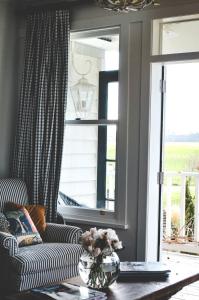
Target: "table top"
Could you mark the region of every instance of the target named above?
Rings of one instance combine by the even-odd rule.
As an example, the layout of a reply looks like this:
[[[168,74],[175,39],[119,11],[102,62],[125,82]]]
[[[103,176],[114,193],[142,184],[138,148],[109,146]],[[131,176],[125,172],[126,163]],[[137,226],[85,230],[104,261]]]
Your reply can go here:
[[[108,300],[151,300],[164,300],[168,299],[179,291],[184,287],[198,280],[199,280],[199,270],[192,270],[187,271],[186,269],[183,271],[172,271],[167,279],[158,281],[159,280],[151,281],[147,280],[143,281],[139,280],[140,281],[133,281],[131,280],[123,282],[116,282],[112,285],[105,291],[107,295]],[[80,285],[82,284],[81,278],[73,278],[73,279],[68,281],[68,282]]]
[[[105,291],[107,295],[107,300],[152,300],[163,300],[168,299],[175,294],[184,287],[198,280],[199,280],[199,270],[191,270],[186,266],[181,265],[180,270],[172,270],[168,278],[164,280],[160,281],[156,280],[157,281],[141,281],[141,279],[138,281],[134,281],[116,282],[107,289]],[[6,297],[5,300],[43,300],[47,298],[42,295],[34,294],[30,292],[24,292]],[[69,279],[66,281],[73,284],[84,285],[79,277],[75,278]]]

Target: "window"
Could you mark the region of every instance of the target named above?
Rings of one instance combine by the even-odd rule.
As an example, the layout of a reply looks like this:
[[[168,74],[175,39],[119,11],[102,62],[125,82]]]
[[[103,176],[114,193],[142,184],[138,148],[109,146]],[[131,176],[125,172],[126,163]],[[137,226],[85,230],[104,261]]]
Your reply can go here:
[[[115,125],[107,127],[103,126],[98,128],[98,164],[97,187],[97,208],[103,208],[114,210],[115,196],[115,184],[116,162],[116,131],[117,129]],[[118,120],[118,71],[104,71],[99,73],[99,118],[103,119],[107,119]]]
[[[171,18],[160,20],[154,20],[153,25],[153,55],[160,55],[177,53],[181,53],[198,52],[199,50],[199,41],[195,37],[199,35],[199,15],[195,15],[193,16],[185,16],[181,17]]]
[[[105,210],[111,212],[115,212],[116,191],[115,193],[117,164],[117,139],[118,117],[118,91],[119,87],[118,80],[119,56],[119,31],[117,28],[103,30],[91,31],[72,34],[69,71],[69,89],[66,116],[63,155],[58,204],[62,207],[67,206],[85,209]]]

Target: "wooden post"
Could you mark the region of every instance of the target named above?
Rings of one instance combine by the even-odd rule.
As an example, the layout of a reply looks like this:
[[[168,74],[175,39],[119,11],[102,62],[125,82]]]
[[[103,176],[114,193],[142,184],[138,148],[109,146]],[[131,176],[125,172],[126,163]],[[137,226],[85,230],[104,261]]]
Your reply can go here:
[[[180,211],[180,236],[185,236],[185,200],[186,184],[186,176],[187,175],[183,174],[181,176],[181,194]]]
[[[194,219],[195,217],[194,222],[194,240],[197,242],[199,242],[199,176],[198,174],[195,178],[195,210]]]
[[[166,237],[171,237],[171,205],[172,189],[172,176],[169,175],[167,179],[167,183],[166,198]]]

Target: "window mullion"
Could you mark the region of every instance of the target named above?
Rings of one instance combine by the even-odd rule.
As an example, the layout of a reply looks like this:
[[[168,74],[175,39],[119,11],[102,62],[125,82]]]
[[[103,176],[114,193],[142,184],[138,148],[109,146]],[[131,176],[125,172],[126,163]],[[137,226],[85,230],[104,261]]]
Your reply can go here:
[[[98,120],[67,120],[65,121],[65,125],[97,125],[101,126],[106,125],[118,125],[118,120],[110,120],[104,119],[100,119]]]

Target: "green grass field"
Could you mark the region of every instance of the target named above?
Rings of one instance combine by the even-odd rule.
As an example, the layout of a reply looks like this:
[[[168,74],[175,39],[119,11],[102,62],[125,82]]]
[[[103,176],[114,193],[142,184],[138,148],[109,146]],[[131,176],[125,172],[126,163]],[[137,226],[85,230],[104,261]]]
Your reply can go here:
[[[199,172],[199,143],[192,142],[192,143],[177,142],[175,143],[165,143],[164,164],[164,171],[183,172],[181,171],[188,172]],[[180,201],[181,194],[181,180],[180,176],[176,176],[173,180],[172,195],[172,206],[174,205],[178,206]],[[194,178],[191,178],[190,189],[192,196],[196,195],[195,194],[195,187]],[[166,199],[166,188],[167,178],[165,178],[165,186],[163,194],[163,207],[165,207]]]
[[[165,152],[164,163],[165,161],[164,170],[167,171],[173,171],[177,172],[184,171],[197,171],[197,167],[199,170],[199,143],[181,143],[177,142],[179,143],[166,143],[165,146]]]

